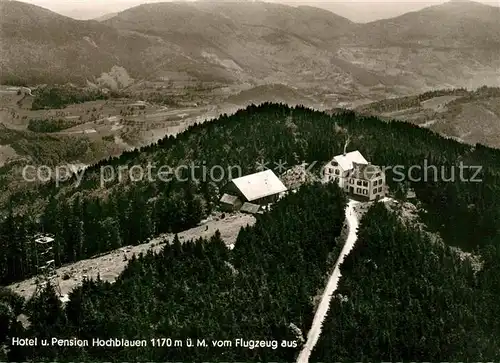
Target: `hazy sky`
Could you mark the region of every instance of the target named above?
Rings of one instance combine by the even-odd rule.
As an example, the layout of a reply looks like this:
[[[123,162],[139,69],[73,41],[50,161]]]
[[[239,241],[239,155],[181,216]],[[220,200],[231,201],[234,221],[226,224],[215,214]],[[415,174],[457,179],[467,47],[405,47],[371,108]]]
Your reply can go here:
[[[416,11],[428,6],[446,2],[446,0],[395,0],[389,1],[377,0],[267,0],[265,1],[283,3],[293,5],[308,5],[320,7],[331,11],[357,22],[365,22],[397,16],[410,11]],[[20,0],[22,1],[38,5],[49,9],[64,15],[79,19],[92,19],[110,13],[118,12],[143,3],[163,2],[167,0]],[[476,1],[500,6],[500,0],[478,0]]]

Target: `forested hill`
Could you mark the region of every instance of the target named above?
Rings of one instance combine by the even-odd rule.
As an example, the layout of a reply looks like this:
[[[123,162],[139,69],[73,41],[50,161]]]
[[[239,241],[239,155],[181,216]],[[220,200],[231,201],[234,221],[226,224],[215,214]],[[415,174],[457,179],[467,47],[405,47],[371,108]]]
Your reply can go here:
[[[81,186],[72,185],[76,179],[58,188],[55,184],[43,187],[28,195],[15,195],[11,204],[22,210],[43,198],[47,204],[41,216],[33,213],[11,214],[0,224],[0,239],[4,253],[0,262],[1,282],[5,284],[31,275],[34,271],[34,258],[30,240],[33,231],[42,230],[56,235],[56,264],[72,262],[125,245],[136,244],[162,232],[177,232],[195,225],[212,211],[219,196],[219,187],[225,182],[225,178],[217,182],[201,178],[196,182],[190,179],[190,171],[184,171],[188,181],[139,181],[122,180],[100,185],[99,174],[102,166],[120,167],[152,164],[158,167],[165,165],[174,167],[194,163],[209,170],[219,164],[226,170],[233,166],[240,166],[243,174],[256,171],[258,161],[265,160],[271,168],[276,166],[274,162],[284,162],[289,166],[298,164],[304,161],[320,165],[341,152],[348,133],[351,139],[349,150],[360,150],[369,161],[382,166],[401,166],[408,176],[410,167],[417,165],[434,165],[425,173],[412,172],[412,177],[421,179],[413,182],[389,170],[387,179],[392,192],[412,185],[427,214],[423,218],[431,230],[440,232],[446,243],[469,250],[500,245],[500,178],[500,151],[480,146],[473,147],[444,138],[430,131],[408,124],[397,122],[386,123],[374,117],[361,117],[352,112],[346,112],[332,116],[301,107],[292,108],[279,104],[263,104],[259,106],[250,106],[230,116],[224,115],[212,122],[195,125],[177,137],[165,138],[158,143],[97,164],[86,171]],[[463,171],[463,177],[482,181],[462,181],[457,168],[461,164],[483,167],[478,176],[474,168]],[[449,181],[452,169],[456,171],[454,181]]]

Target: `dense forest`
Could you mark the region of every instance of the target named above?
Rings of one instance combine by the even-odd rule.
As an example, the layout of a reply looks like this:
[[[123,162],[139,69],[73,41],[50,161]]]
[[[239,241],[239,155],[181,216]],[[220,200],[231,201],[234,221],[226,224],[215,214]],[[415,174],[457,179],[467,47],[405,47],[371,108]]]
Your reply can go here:
[[[91,341],[95,338],[147,339],[148,347],[119,348],[87,347],[83,348],[41,347],[20,351],[14,348],[8,352],[8,358],[19,361],[28,359],[37,361],[58,359],[64,361],[88,360],[111,361],[243,361],[247,362],[276,361],[291,361],[302,344],[300,330],[305,336],[314,314],[314,298],[321,292],[328,274],[340,253],[342,240],[340,236],[344,220],[346,197],[335,184],[324,185],[317,183],[301,187],[296,193],[288,194],[257,220],[255,225],[241,230],[234,248],[229,251],[217,232],[210,240],[198,240],[181,244],[177,237],[158,254],[149,253],[130,260],[126,269],[113,285],[99,280],[86,282],[70,294],[68,303],[63,308],[54,290],[50,286],[23,306],[11,294],[0,300],[9,309],[0,312],[4,326],[3,342],[13,336],[77,338]],[[263,347],[251,349],[237,346],[237,339],[277,341],[278,347]],[[13,322],[14,309],[17,314],[24,312],[30,319],[31,326],[25,330]],[[150,338],[170,338],[175,342],[182,340],[182,345],[155,347]],[[214,347],[212,341],[230,341],[232,346]],[[196,345],[198,340],[206,340],[206,347]],[[187,346],[186,338],[192,338],[193,347]]]
[[[354,248],[341,266],[342,276],[335,298],[331,301],[329,313],[324,323],[322,335],[311,357],[312,361],[334,362],[341,361],[497,361],[500,356],[500,326],[498,301],[500,297],[499,281],[500,263],[498,248],[489,247],[480,253],[484,260],[482,268],[478,273],[468,259],[463,259],[448,246],[437,242],[418,228],[405,226],[394,212],[389,211],[382,203],[378,203],[365,214],[358,231],[358,239]]]
[[[4,284],[31,276],[33,272],[30,236],[23,231],[26,227],[56,235],[56,260],[60,263],[71,262],[122,246],[139,243],[151,236],[163,232],[176,232],[194,226],[214,209],[219,195],[219,189],[227,181],[229,174],[203,178],[203,165],[208,171],[218,164],[226,170],[232,166],[240,166],[243,175],[256,171],[260,160],[270,161],[269,167],[280,161],[292,166],[305,161],[320,166],[342,151],[348,133],[351,139],[349,150],[359,150],[372,163],[383,166],[401,167],[407,173],[404,180],[391,169],[387,171],[388,184],[394,192],[408,184],[414,189],[426,212],[423,217],[431,230],[440,232],[446,242],[470,251],[489,245],[499,246],[500,206],[500,152],[480,145],[473,147],[444,138],[428,130],[397,121],[386,123],[374,117],[361,117],[350,111],[333,116],[301,107],[292,108],[278,104],[264,104],[260,106],[251,106],[231,116],[224,115],[212,122],[195,125],[176,137],[168,137],[151,146],[125,153],[119,157],[103,161],[87,169],[80,183],[76,185],[77,177],[60,187],[52,183],[41,186],[31,193],[17,193],[11,198],[13,210],[28,210],[35,200],[46,202],[42,214],[12,212],[12,217],[0,224],[3,259],[11,262],[1,265],[0,281]],[[142,165],[145,170],[149,164],[158,167],[162,166],[197,165],[196,178],[192,178],[188,169],[183,175],[189,181],[132,181],[126,178],[101,185],[101,167],[105,166],[130,168],[135,165]],[[461,178],[457,169],[460,165],[481,167],[477,176],[475,167],[463,170]],[[407,180],[411,166],[421,167],[421,172],[412,171],[413,182]],[[20,266],[13,270],[6,266]]]
[[[79,124],[79,121],[68,120],[64,119],[30,119],[27,128],[29,131],[43,133],[49,133],[61,131],[72,127]]]
[[[34,93],[34,99],[32,105],[32,110],[47,109],[58,109],[66,107],[67,105],[91,101],[108,99],[111,96],[99,90],[89,89],[85,91],[79,88],[75,88],[67,86],[64,87],[60,86],[49,86],[36,90]]]
[[[418,95],[398,98],[390,98],[364,105],[358,108],[358,111],[363,112],[371,112],[380,113],[397,111],[415,107],[420,107],[421,102],[437,97],[446,96],[458,96],[463,97],[467,96],[471,93],[462,87],[457,89],[449,89],[429,91]]]
[[[459,106],[463,103],[493,97],[500,97],[500,88],[484,86],[474,90],[469,90],[461,88],[453,89],[447,89],[430,91],[417,95],[395,98],[386,99],[360,106],[355,110],[364,113],[386,113],[410,109],[413,108],[421,108],[421,103],[436,97],[447,96],[456,96],[457,98],[447,103],[447,107],[452,109]],[[441,117],[445,116],[435,112],[433,116]]]

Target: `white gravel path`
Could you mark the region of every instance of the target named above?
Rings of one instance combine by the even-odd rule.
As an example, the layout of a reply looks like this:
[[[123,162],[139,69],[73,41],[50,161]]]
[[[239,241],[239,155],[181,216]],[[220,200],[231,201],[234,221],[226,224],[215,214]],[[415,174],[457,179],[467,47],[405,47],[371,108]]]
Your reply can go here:
[[[357,239],[358,218],[354,208],[359,202],[350,199],[346,209],[345,214],[349,229],[348,236],[335,265],[334,270],[330,278],[323,294],[319,305],[315,314],[311,328],[308,333],[306,342],[297,359],[297,363],[308,363],[310,355],[320,336],[323,322],[329,309],[330,301],[333,294],[336,290],[341,276],[340,270],[340,266],[344,259],[352,249]]]

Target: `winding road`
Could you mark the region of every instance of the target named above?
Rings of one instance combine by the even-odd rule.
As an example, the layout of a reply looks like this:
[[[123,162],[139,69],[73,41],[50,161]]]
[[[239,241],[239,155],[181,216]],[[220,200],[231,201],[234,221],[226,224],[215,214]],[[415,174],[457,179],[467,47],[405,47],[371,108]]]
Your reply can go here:
[[[330,277],[314,317],[311,328],[308,333],[306,342],[296,361],[298,363],[308,363],[310,355],[320,336],[323,322],[329,309],[330,301],[333,294],[336,290],[341,276],[340,270],[340,266],[344,259],[352,249],[357,239],[357,231],[359,222],[354,207],[358,202],[350,199],[345,211],[345,215],[349,229],[348,236],[336,263],[332,274]]]

